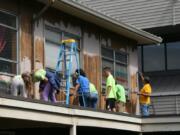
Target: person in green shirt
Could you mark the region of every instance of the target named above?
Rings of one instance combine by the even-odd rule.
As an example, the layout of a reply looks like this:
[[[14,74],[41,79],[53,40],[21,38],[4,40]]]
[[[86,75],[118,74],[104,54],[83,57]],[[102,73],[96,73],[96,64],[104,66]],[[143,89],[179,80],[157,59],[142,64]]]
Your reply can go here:
[[[94,110],[97,106],[98,97],[98,93],[96,89],[94,84],[90,83],[89,82],[90,94],[89,107],[94,108]]]
[[[103,70],[103,72],[106,78],[106,109],[110,111],[114,111],[114,112],[116,111],[115,107],[116,95],[116,90],[115,81],[111,73],[111,69],[109,67],[105,67]]]
[[[54,73],[44,69],[39,69],[37,70],[32,73],[34,83],[35,82],[40,82],[39,87],[40,96],[41,100],[47,101],[51,100],[50,101],[54,103],[57,102],[56,98],[55,93],[58,93],[60,88],[60,84],[61,80],[59,75],[56,73]]]
[[[116,84],[116,92],[117,98],[116,107],[116,111],[119,112],[125,112],[125,107],[126,99],[125,90],[123,86],[119,84]]]

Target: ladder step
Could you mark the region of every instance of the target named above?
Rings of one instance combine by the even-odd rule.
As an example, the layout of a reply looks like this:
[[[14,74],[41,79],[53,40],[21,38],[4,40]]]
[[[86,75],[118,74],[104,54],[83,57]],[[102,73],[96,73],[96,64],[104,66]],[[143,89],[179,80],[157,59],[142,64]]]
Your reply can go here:
[[[70,53],[66,54],[66,56],[72,55],[76,55],[76,53]]]
[[[69,71],[67,70],[63,70],[65,71],[58,71],[58,73],[65,73]]]
[[[68,62],[71,60],[69,59],[65,59],[67,60],[58,60],[58,62],[66,62],[64,61]]]

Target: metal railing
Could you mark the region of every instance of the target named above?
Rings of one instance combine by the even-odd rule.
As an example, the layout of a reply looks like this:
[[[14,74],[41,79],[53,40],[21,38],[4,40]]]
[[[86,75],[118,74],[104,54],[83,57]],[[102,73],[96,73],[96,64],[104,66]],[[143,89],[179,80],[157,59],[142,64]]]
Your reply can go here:
[[[168,115],[180,115],[180,92],[178,93],[174,93],[168,92],[170,93],[155,94],[151,95],[151,99],[150,114],[151,116]],[[9,82],[1,81],[0,82],[0,94],[5,94],[10,95],[10,88],[11,84]],[[74,100],[74,98],[70,100],[72,102],[71,100]],[[59,99],[61,99],[60,96]]]
[[[152,102],[150,109],[150,114],[153,115],[180,115],[180,93],[168,93],[170,94],[166,94],[152,95],[151,98],[151,104]]]

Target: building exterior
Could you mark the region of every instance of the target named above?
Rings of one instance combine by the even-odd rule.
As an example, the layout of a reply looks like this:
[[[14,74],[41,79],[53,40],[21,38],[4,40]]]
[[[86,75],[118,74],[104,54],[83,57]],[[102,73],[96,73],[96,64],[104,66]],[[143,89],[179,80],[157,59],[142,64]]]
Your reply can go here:
[[[2,9],[1,13],[3,18],[1,29],[3,34],[2,34],[1,57],[2,66],[1,67],[1,76],[2,84],[10,82],[12,76],[16,74],[41,68],[46,68],[54,70],[56,65],[59,49],[60,41],[65,39],[72,38],[76,39],[79,45],[79,55],[81,67],[85,69],[89,79],[95,84],[100,94],[100,98],[103,98],[101,90],[104,79],[102,76],[102,67],[106,66],[110,66],[117,81],[123,84],[127,90],[130,89],[136,89],[136,72],[138,71],[137,48],[137,43],[157,43],[162,40],[155,36],[124,24],[121,24],[115,21],[114,22],[108,18],[97,14],[95,17],[90,14],[87,14],[91,11],[87,11],[81,7],[76,7],[76,9],[63,7],[63,5],[73,4],[79,6],[77,3],[66,1],[70,3],[56,1],[53,3],[48,3],[45,8],[43,8],[43,3],[35,1],[31,2],[17,1],[12,2],[8,1],[2,3]],[[39,97],[37,88],[32,92],[37,100]],[[101,99],[100,106],[102,109],[104,106],[104,99]],[[91,16],[91,20],[84,20]],[[81,8],[80,13],[78,12],[77,8]],[[42,9],[46,9],[43,13],[41,13]],[[127,108],[129,113],[131,109]],[[99,20],[104,17],[104,20]],[[74,71],[77,66],[74,66]],[[58,10],[61,8],[62,12]],[[73,13],[71,16],[69,12]],[[12,6],[12,8],[8,6]]]
[[[123,84],[127,91],[129,98],[126,109],[127,113],[134,114],[139,114],[138,103],[138,98],[132,91],[139,89],[137,76],[138,66],[138,45],[157,44],[161,42],[161,38],[118,21],[71,0],[34,0],[30,1],[20,0],[7,0],[5,1],[0,1],[0,64],[0,81],[1,85],[0,104],[0,134],[5,134],[12,135],[41,133],[46,134],[57,134],[61,133],[74,135],[79,134],[85,134],[85,131],[90,131],[88,133],[98,132],[118,134],[120,133],[135,134],[140,134],[143,132],[156,132],[169,131],[164,125],[168,125],[171,131],[178,132],[180,120],[177,116],[172,116],[165,120],[164,118],[151,118],[143,119],[139,116],[122,114],[114,114],[104,111],[104,95],[103,91],[105,79],[102,75],[102,68],[105,66],[110,66],[116,79],[119,83]],[[76,106],[69,107],[58,103],[56,104],[40,101],[39,96],[38,87],[35,85],[32,92],[34,99],[28,99],[17,97],[13,97],[9,95],[9,90],[11,79],[14,75],[40,68],[45,68],[54,71],[57,58],[60,41],[69,38],[77,39],[78,46],[80,65],[86,72],[88,77],[97,87],[99,95],[99,109],[95,110],[79,108]],[[60,101],[61,95],[57,95]]]
[[[151,77],[152,84],[153,88],[153,95],[164,95],[163,97],[161,96],[154,97],[154,106],[155,111],[151,113],[160,114],[179,114],[179,109],[180,111],[179,104],[180,104],[179,97],[180,89],[179,80],[180,82],[179,74],[179,70],[180,60],[179,62],[180,40],[179,36],[180,30],[180,0],[157,0],[159,1],[153,0],[149,1],[143,0],[136,0],[132,1],[126,0],[121,1],[117,0],[109,1],[104,0],[104,1],[99,0],[95,1],[91,0],[80,0],[76,1],[95,10],[107,15],[108,16],[149,32],[162,37],[164,41],[159,45],[151,44],[153,45],[139,47],[139,60],[140,70]]]

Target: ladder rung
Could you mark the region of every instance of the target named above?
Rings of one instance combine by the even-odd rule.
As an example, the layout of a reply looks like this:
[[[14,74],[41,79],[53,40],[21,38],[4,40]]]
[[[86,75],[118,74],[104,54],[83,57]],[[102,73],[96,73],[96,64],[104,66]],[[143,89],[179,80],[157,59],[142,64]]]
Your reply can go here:
[[[67,60],[58,60],[58,62],[65,62],[66,61],[67,62],[71,60],[69,59],[65,59]]]
[[[61,78],[61,82],[66,82],[68,80],[65,78]]]
[[[70,53],[66,54],[67,56],[70,55],[75,55],[77,53]]]
[[[72,52],[69,50],[62,50],[62,52]]]
[[[58,73],[65,73],[69,71],[67,70],[63,70],[65,71],[58,71]]]

